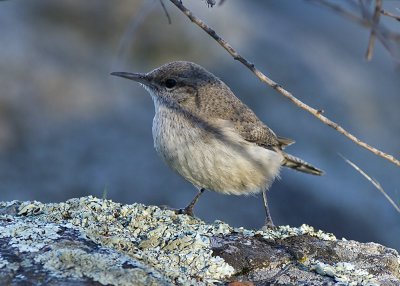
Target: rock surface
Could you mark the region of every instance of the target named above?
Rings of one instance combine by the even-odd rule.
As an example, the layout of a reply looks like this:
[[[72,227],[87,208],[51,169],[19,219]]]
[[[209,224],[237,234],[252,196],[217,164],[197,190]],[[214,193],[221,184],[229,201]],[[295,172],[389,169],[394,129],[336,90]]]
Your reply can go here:
[[[364,243],[336,239],[333,235],[318,231],[306,225],[296,228],[282,226],[273,230],[255,231],[232,227],[220,221],[209,224],[197,219],[152,206],[145,206],[140,204],[124,205],[92,197],[69,200],[65,203],[43,204],[39,202],[20,202],[16,201],[0,203],[0,285],[195,285],[326,285],[400,285],[400,257],[396,251],[374,243]]]

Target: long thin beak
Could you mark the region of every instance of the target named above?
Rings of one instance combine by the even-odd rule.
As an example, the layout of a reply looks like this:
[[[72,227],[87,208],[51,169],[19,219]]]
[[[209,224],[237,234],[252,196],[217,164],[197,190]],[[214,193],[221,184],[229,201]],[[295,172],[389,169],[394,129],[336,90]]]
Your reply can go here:
[[[129,79],[146,85],[150,85],[150,78],[145,74],[139,73],[121,72],[111,72],[113,73],[109,73],[112,75]]]

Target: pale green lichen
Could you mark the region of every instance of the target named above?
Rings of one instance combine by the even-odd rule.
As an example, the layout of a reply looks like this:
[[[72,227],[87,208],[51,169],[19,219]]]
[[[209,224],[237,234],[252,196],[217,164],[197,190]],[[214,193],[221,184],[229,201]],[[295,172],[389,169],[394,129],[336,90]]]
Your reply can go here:
[[[112,249],[98,248],[92,249],[90,245],[86,245],[85,234],[78,231],[77,227],[70,223],[64,221],[58,223],[49,221],[46,214],[38,215],[37,209],[43,209],[44,205],[39,203],[38,207],[33,202],[20,205],[19,216],[15,216],[6,223],[0,224],[0,238],[6,239],[9,247],[18,251],[25,259],[21,262],[10,262],[0,256],[0,269],[5,268],[4,273],[13,273],[21,268],[33,269],[34,265],[40,265],[52,275],[58,277],[70,277],[77,278],[88,277],[105,285],[138,285],[142,286],[153,285],[170,285],[170,282],[154,269]],[[30,256],[30,254],[40,252],[36,255]],[[80,240],[76,242],[70,238]],[[64,237],[61,233],[67,233]],[[45,247],[46,251],[41,251]],[[35,214],[35,216],[28,215]]]
[[[130,258],[115,252],[99,253],[88,253],[80,249],[74,249],[63,248],[55,250],[49,251],[37,256],[34,261],[43,264],[44,268],[50,271],[54,275],[61,277],[88,277],[105,285],[118,285],[122,286],[141,285],[159,285],[163,279],[159,273],[152,272],[149,268],[144,265],[137,262],[133,265]],[[164,280],[162,284],[166,285],[171,284]],[[123,267],[125,263],[130,263],[128,267]]]
[[[25,202],[20,205],[18,210],[18,214],[19,216],[24,215],[24,216],[31,215],[36,215],[40,213],[44,207],[44,203],[43,205],[42,203],[37,201],[32,201],[34,202]]]
[[[289,237],[305,235],[313,236],[322,240],[335,241],[336,236],[315,229],[307,225],[297,227],[281,226],[273,229],[249,230],[242,228],[233,228],[222,222],[216,221],[211,225],[195,218],[179,214],[153,206],[145,206],[141,204],[124,205],[91,197],[85,197],[56,204],[44,204],[37,202],[26,202],[19,206],[18,215],[26,218],[23,225],[18,222],[0,231],[0,237],[10,237],[12,246],[24,251],[36,252],[49,241],[57,239],[59,227],[78,228],[82,237],[89,239],[108,249],[114,249],[118,255],[125,255],[156,271],[162,276],[178,285],[208,285],[222,282],[235,272],[234,268],[212,252],[211,238],[236,232],[250,237],[258,235],[268,240],[282,240]],[[96,256],[71,249],[50,250],[38,258],[47,268],[64,273],[64,268],[69,262],[79,266],[72,275],[91,275],[90,269],[104,269],[115,264],[116,268],[114,273],[116,277],[130,275],[134,278],[139,272],[118,272],[123,259],[116,256],[112,263],[100,254]],[[370,286],[375,285],[375,278],[365,270],[352,268],[351,264],[341,263],[330,265],[305,258],[301,262],[315,273],[333,278],[337,285],[357,285]],[[101,274],[95,275],[92,279],[106,284],[110,282]],[[30,229],[30,215],[41,231]],[[96,264],[97,260],[103,260],[104,264]],[[31,238],[41,241],[41,243],[34,242]],[[0,267],[5,263],[0,259]]]
[[[86,236],[101,245],[114,248],[157,269],[167,277],[176,281],[180,284],[188,284],[194,278],[198,285],[213,283],[233,274],[235,270],[221,258],[213,256],[209,236],[217,234],[229,233],[230,228],[219,221],[212,225],[208,225],[197,219],[188,216],[176,215],[173,211],[162,210],[157,207],[138,204],[122,206],[109,200],[103,200],[91,197],[70,200],[65,203],[41,205],[35,208],[36,201],[30,204],[28,210],[39,210],[46,215],[46,219],[58,223],[67,221],[72,225],[81,227]],[[19,207],[23,207],[26,211],[27,205]]]
[[[19,203],[19,201],[15,200],[11,200],[13,201],[0,201],[0,208],[7,208],[11,206],[15,205]]]
[[[299,227],[291,227],[287,225],[278,226],[274,228],[268,228],[264,227],[259,230],[249,230],[242,227],[232,229],[234,232],[241,233],[246,236],[250,236],[259,235],[265,239],[270,240],[285,239],[290,237],[304,235],[309,235],[318,238],[322,240],[331,241],[335,241],[338,239],[331,233],[326,233],[321,230],[316,230],[311,226],[304,224]]]
[[[36,252],[38,251],[50,242],[58,238],[60,236],[56,233],[59,231],[59,226],[56,224],[45,222],[37,222],[18,221],[6,226],[0,226],[0,238],[10,238],[9,246],[18,248],[20,252]]]
[[[287,225],[280,226],[275,228],[264,228],[261,230],[255,232],[255,234],[258,234],[262,236],[266,239],[273,239],[271,240],[279,239],[283,239],[295,236],[305,235],[309,235],[318,238],[322,240],[331,241],[337,241],[336,237],[330,233],[326,233],[321,230],[316,230],[311,226],[304,224],[299,227],[291,227]]]
[[[373,275],[362,269],[357,269],[353,264],[345,262],[341,262],[331,265],[315,260],[313,260],[308,262],[310,270],[315,272],[321,275],[332,277],[336,283],[335,285],[341,286],[379,286],[379,285]]]

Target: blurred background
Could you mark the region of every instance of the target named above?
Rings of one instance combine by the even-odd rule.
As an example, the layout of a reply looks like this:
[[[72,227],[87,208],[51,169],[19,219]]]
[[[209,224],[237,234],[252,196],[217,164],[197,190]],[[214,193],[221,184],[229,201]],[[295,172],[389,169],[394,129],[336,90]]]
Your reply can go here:
[[[195,195],[195,188],[170,170],[158,157],[153,148],[151,129],[154,108],[150,96],[134,82],[110,76],[110,71],[130,71],[145,72],[172,60],[189,60],[200,64],[218,76],[279,135],[295,139],[296,143],[287,150],[326,171],[323,177],[308,176],[291,170],[282,170],[281,179],[273,184],[270,193],[270,206],[275,223],[296,226],[306,223],[341,237],[367,242],[371,240],[400,250],[400,215],[375,188],[340,157],[339,153],[353,161],[380,182],[396,203],[400,201],[400,184],[399,167],[359,147],[261,83],[246,69],[232,58],[214,41],[166,0],[165,4],[173,21],[170,25],[158,0],[136,1],[108,1],[37,0],[33,1],[0,1],[0,200],[38,200],[44,202],[59,202],[70,198],[90,195],[107,198],[123,203],[167,204],[173,207],[184,207]],[[208,8],[203,0],[185,0],[185,4],[266,74],[292,92],[301,100],[316,108],[325,110],[326,115],[365,141],[397,157],[400,149],[400,71],[398,63],[378,41],[372,61],[367,63],[364,58],[370,31],[341,17],[329,10],[305,1],[250,1],[228,0],[221,6]],[[222,220],[234,226],[258,228],[265,222],[261,197],[234,197],[207,192],[200,200],[195,210],[197,216],[207,221]],[[388,1],[383,8],[399,15],[400,1]],[[381,19],[388,28],[399,32],[400,23],[390,19]]]

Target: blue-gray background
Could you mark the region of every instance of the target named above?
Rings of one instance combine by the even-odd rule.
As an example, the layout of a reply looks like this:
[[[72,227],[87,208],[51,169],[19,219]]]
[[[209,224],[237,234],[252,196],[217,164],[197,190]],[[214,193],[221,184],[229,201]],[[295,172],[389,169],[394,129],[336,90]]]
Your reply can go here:
[[[377,242],[400,249],[400,216],[374,187],[342,160],[339,153],[352,160],[378,180],[398,204],[400,180],[398,167],[362,149],[264,85],[167,1],[165,3],[172,18],[170,26],[158,1],[99,1],[36,0],[32,1],[1,1],[0,7],[0,200],[35,200],[55,202],[86,195],[103,196],[124,203],[168,204],[174,207],[184,206],[195,194],[194,188],[173,172],[157,157],[152,145],[151,126],[154,113],[152,101],[145,91],[133,82],[109,76],[110,71],[148,71],[171,60],[188,60],[197,62],[218,76],[278,134],[295,139],[297,143],[287,150],[327,171],[324,177],[309,176],[289,170],[282,170],[281,180],[274,183],[270,193],[271,210],[276,223],[296,226],[306,223],[349,239]],[[311,106],[325,110],[325,114],[367,142],[398,157],[400,146],[400,94],[399,65],[378,42],[373,59],[368,63],[363,59],[370,31],[340,17],[332,12],[303,1],[250,1],[228,0],[220,7],[208,8],[201,0],[185,0],[190,8],[213,27],[241,53],[252,61],[264,72]],[[204,195],[196,207],[196,215],[207,221],[223,220],[235,226],[254,228],[262,226],[264,215],[260,198],[224,196],[209,192]],[[384,18],[385,24],[394,30],[400,31],[400,23]],[[384,2],[390,11],[396,13],[399,1]]]

